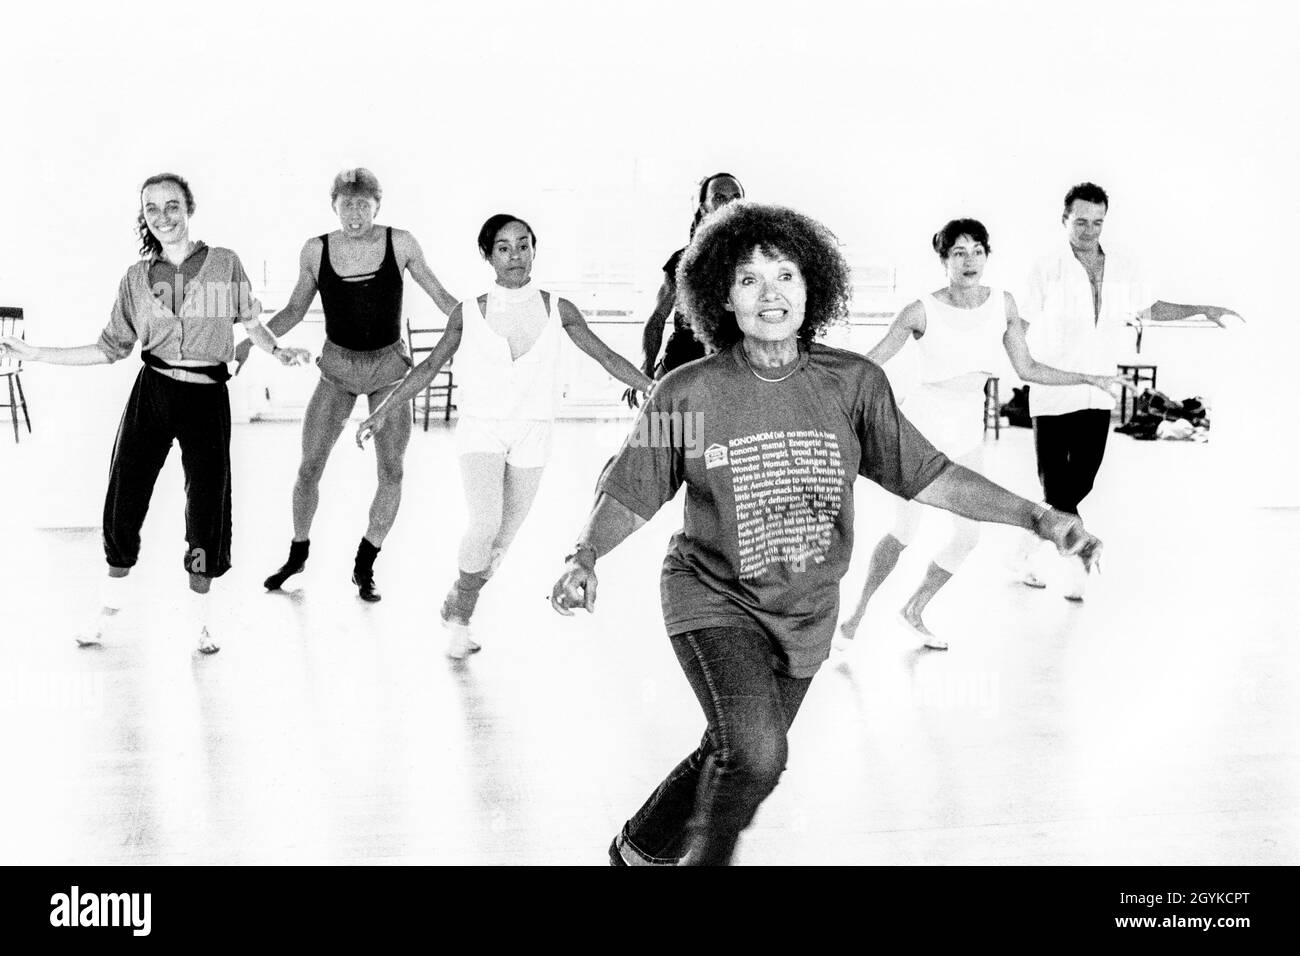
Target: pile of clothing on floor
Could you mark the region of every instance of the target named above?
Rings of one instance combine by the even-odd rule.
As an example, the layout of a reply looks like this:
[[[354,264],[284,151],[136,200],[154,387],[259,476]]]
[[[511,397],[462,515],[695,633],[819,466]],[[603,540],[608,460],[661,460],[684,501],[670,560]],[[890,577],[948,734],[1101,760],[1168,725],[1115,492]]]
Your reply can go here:
[[[1135,412],[1127,422],[1114,428],[1115,432],[1126,434],[1140,440],[1152,440],[1161,439],[1176,440],[1207,441],[1210,424],[1207,407],[1200,395],[1176,402],[1163,393],[1148,387],[1137,396]]]

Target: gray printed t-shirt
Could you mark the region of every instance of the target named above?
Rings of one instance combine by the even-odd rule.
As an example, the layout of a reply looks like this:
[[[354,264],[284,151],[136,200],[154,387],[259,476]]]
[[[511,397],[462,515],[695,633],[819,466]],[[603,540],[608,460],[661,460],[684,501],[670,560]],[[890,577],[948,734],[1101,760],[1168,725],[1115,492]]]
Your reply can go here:
[[[950,463],[899,412],[884,372],[862,355],[815,343],[784,369],[762,370],[768,378],[792,372],[783,382],[757,380],[736,345],[670,373],[658,384],[599,488],[647,520],[685,484],[687,488],[683,527],[671,540],[660,577],[663,613],[670,636],[712,626],[758,626],[772,641],[774,669],[798,678],[812,676],[828,655],[838,610],[839,582],[848,567],[853,541],[853,480],[859,474],[910,500]]]

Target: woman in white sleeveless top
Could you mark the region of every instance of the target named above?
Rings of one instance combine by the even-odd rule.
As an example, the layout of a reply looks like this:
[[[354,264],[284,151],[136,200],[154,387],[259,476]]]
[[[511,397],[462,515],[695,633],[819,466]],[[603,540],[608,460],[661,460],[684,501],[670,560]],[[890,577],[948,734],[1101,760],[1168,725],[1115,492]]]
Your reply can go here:
[[[1012,294],[980,284],[990,249],[987,229],[975,219],[952,220],[933,236],[932,245],[947,270],[948,286],[906,306],[867,357],[881,366],[899,352],[910,337],[917,340],[921,382],[903,405],[905,416],[938,448],[954,460],[976,471],[982,470],[984,384],[1000,362],[999,348],[1004,349],[1017,375],[1025,382],[1056,385],[1091,384],[1104,389],[1118,385],[1119,379],[1056,369],[1034,360],[1025,342],[1026,323],[1020,318]],[[921,620],[926,606],[964,562],[979,540],[979,523],[952,514],[953,532],[946,546],[932,560],[921,583],[901,610],[901,620],[932,649],[947,649],[947,641],[935,636]],[[851,616],[842,624],[836,644],[842,651],[854,636],[872,596],[895,567],[904,548],[914,539],[924,508],[920,503],[899,501],[896,525],[875,547],[860,601]]]
[[[458,552],[459,574],[442,605],[441,618],[451,632],[446,654],[458,660],[481,648],[470,636],[469,625],[481,589],[496,569],[531,508],[550,449],[551,433],[560,398],[561,331],[618,380],[648,394],[653,381],[602,342],[590,329],[575,305],[533,285],[530,275],[538,239],[529,224],[518,217],[499,213],[486,220],[478,236],[479,251],[496,272],[496,282],[486,293],[458,304],[449,315],[446,333],[430,355],[409,374],[383,405],[360,425],[356,438],[360,446],[394,413],[406,414],[407,402],[422,391],[454,353],[457,357],[458,419],[455,441],[470,520]]]

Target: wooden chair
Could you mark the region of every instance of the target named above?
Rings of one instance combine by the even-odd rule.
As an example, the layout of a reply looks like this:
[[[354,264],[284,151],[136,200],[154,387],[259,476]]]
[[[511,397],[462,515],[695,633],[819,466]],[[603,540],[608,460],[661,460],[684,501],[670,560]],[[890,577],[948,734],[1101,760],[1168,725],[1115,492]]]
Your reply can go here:
[[[0,356],[0,377],[7,382],[9,399],[7,403],[0,402],[0,407],[10,407],[15,441],[19,442],[18,410],[20,407],[29,433],[31,433],[31,425],[27,405],[21,383],[22,361],[7,354]],[[25,330],[23,326],[24,313],[22,308],[0,306],[0,336],[13,335],[25,340]]]
[[[422,392],[412,399],[412,422],[417,423],[419,414],[423,412],[423,430],[428,431],[430,413],[434,410],[442,410],[445,421],[449,421],[451,411],[457,408],[452,399],[455,386],[451,359],[443,367]],[[413,363],[418,365],[433,350],[444,328],[412,328],[409,318],[406,322],[408,347]]]
[[[1143,390],[1144,384],[1152,389],[1156,389],[1157,364],[1118,364],[1117,369],[1120,376],[1132,380],[1132,412],[1136,414],[1138,399]],[[1121,390],[1120,413],[1120,423],[1124,424],[1129,417],[1128,412],[1130,388],[1124,386]]]
[[[995,440],[1000,440],[1000,423],[999,378],[991,375],[987,380],[984,387],[984,399],[983,422],[985,433],[991,426],[995,433]]]

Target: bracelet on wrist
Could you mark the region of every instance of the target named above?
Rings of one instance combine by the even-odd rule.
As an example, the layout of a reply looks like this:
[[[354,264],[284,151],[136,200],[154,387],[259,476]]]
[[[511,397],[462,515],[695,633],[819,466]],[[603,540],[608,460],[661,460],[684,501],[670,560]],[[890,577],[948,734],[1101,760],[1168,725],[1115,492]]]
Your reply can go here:
[[[597,551],[595,547],[587,543],[580,543],[575,546],[574,552],[565,557],[566,563],[571,561],[577,563],[588,571],[593,570],[597,557]],[[586,563],[580,560],[580,555],[585,553],[590,553],[590,562]]]
[[[278,343],[273,345],[270,355],[274,356],[278,355],[281,348]]]

